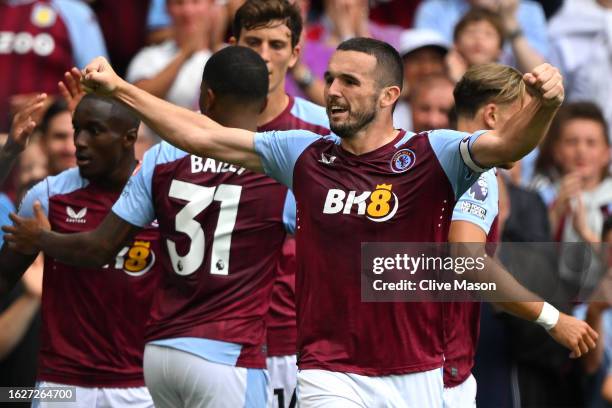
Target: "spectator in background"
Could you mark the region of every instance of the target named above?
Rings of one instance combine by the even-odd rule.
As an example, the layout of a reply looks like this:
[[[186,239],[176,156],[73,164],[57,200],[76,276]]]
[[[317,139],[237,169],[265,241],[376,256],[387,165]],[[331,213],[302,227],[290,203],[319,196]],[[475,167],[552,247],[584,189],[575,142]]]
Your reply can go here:
[[[549,215],[553,234],[559,241],[572,242],[580,241],[591,242],[598,242],[605,216],[609,215],[612,209],[612,180],[607,170],[610,159],[610,144],[607,131],[607,124],[600,109],[591,102],[578,102],[564,105],[559,111],[542,145],[541,154],[536,164],[537,177],[532,184],[533,188],[538,191],[549,206]]]
[[[379,25],[369,20],[369,8],[367,0],[323,0],[324,12],[319,20],[306,28],[306,37],[302,44],[301,59],[292,72],[292,77],[287,82],[287,93],[294,96],[306,97],[316,103],[324,105],[322,79],[329,60],[338,45],[344,40],[355,37],[369,37],[384,41],[398,49],[401,27],[383,26]],[[308,9],[308,1],[301,0],[297,2],[303,8]]]
[[[449,54],[447,59],[450,77],[456,82],[460,79],[468,68],[475,65],[497,62],[500,58],[503,46],[503,27],[498,15],[486,9],[476,8],[467,12],[459,21],[455,27],[453,36],[454,40],[454,48]]]
[[[106,49],[100,29],[92,11],[84,2],[73,0],[50,0],[46,1],[26,0],[0,0],[0,79],[0,132],[7,131],[10,123],[9,113],[16,112],[31,98],[33,93],[44,92],[51,94],[57,93],[57,82],[64,72],[74,66],[82,68],[93,58],[99,55],[106,55]]]
[[[139,87],[156,96],[178,105],[188,108],[196,108],[199,95],[199,89],[197,85],[201,80],[204,66],[211,53],[209,49],[209,32],[207,19],[209,13],[212,0],[167,0],[167,9],[172,21],[174,38],[157,45],[150,46],[140,51],[130,63],[127,74],[127,80]]]
[[[245,0],[213,0],[211,7],[207,24],[209,28],[210,40],[209,48],[214,51],[223,47],[230,34],[228,30],[235,11]],[[172,38],[172,23],[167,11],[166,0],[151,0],[148,11],[146,27],[148,33],[147,37],[150,44],[155,44],[163,42]]]
[[[406,30],[401,34],[400,41],[399,51],[404,63],[404,87],[400,98],[394,112],[394,125],[398,128],[409,130],[414,130],[412,124],[412,115],[409,102],[410,96],[414,89],[423,78],[432,75],[441,75],[447,72],[445,57],[448,51],[450,45],[437,31],[422,29],[424,30],[413,29]]]
[[[551,41],[551,61],[563,72],[568,101],[583,101],[587,100],[595,102],[602,110],[609,126],[608,134],[612,133],[612,84],[609,79],[612,75],[612,0],[567,0],[559,13],[551,19],[549,29]]]
[[[454,99],[453,95],[454,83],[446,75],[433,75],[425,77],[416,85],[411,93],[410,99],[410,103],[412,114],[412,121],[413,125],[411,130],[416,133],[436,129],[450,129],[449,116],[454,106]]]
[[[415,19],[415,27],[433,29],[441,33],[448,41],[452,40],[455,26],[464,14],[472,7],[485,8],[498,14],[502,22],[503,28],[503,39],[507,41],[500,62],[517,67],[521,72],[528,72],[547,58],[549,52],[548,46],[546,20],[542,8],[539,4],[529,0],[426,0],[418,7]]]
[[[59,99],[51,104],[43,115],[40,125],[41,133],[41,146],[48,159],[48,171],[49,175],[55,175],[67,169],[76,165],[74,138],[74,131],[72,123],[72,115],[65,100]]]

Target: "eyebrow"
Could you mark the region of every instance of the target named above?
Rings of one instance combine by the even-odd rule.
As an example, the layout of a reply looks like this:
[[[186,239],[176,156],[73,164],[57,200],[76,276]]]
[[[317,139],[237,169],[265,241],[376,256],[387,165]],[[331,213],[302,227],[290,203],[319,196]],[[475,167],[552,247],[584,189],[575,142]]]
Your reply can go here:
[[[335,75],[330,71],[325,71],[324,75],[324,79],[334,78],[334,77],[343,79],[344,80],[348,80],[356,82],[360,84],[362,81],[357,77],[353,75],[346,73],[340,73]]]

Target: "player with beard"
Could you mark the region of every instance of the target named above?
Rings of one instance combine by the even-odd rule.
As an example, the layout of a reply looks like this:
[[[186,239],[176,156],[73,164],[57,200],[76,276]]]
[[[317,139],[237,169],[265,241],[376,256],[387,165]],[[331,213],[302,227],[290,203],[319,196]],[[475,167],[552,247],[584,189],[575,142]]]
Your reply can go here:
[[[157,228],[148,226],[132,239],[118,240],[113,243],[115,250],[107,265],[90,269],[72,267],[48,256],[44,259],[41,344],[39,358],[38,387],[63,386],[76,386],[76,402],[58,403],[40,402],[40,406],[111,407],[131,406],[138,407],[153,407],[153,401],[144,384],[142,365],[145,324],[148,318],[153,292],[158,283],[161,265],[156,259],[160,254]],[[134,144],[140,121],[123,105],[116,101],[89,94],[82,99],[76,109],[73,119],[77,166],[45,179],[36,185],[26,194],[19,211],[20,218],[12,215],[13,221],[33,215],[33,204],[37,201],[38,216],[48,216],[48,225],[53,231],[67,233],[92,230],[103,220],[138,164],[134,156]],[[38,251],[16,252],[6,242],[0,251],[0,296],[5,296],[37,256]],[[109,245],[111,239],[101,245]]]
[[[360,243],[369,241],[442,242],[447,239],[453,205],[486,168],[518,160],[536,146],[545,133],[563,98],[562,78],[556,69],[545,63],[522,78],[537,95],[513,117],[510,124],[497,130],[468,133],[438,130],[416,135],[392,128],[392,110],[401,92],[402,64],[399,54],[388,44],[371,39],[355,38],[342,43],[332,57],[325,77],[327,109],[334,135],[322,138],[310,132],[298,131],[256,133],[222,127],[209,118],[172,105],[130,85],[115,74],[106,60],[99,58],[91,62],[84,72],[84,84],[89,91],[110,96],[125,103],[167,140],[189,151],[269,174],[294,190],[297,204],[297,260],[296,291],[299,353],[298,399],[304,407],[337,404],[364,406],[442,406],[443,332],[440,303],[364,303],[360,297]],[[594,347],[593,334],[584,326],[578,335],[589,348]],[[583,352],[577,345],[574,351],[578,356]]]

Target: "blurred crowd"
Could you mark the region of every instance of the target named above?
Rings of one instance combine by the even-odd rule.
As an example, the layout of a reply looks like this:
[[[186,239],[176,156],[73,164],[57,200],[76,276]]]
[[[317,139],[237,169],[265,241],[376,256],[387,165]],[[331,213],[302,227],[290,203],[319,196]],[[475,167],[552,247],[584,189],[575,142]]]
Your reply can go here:
[[[396,127],[416,132],[455,127],[453,87],[470,66],[499,61],[526,72],[547,61],[560,69],[565,79],[566,100],[542,145],[510,170],[499,171],[500,197],[499,217],[502,242],[579,242],[612,244],[612,179],[609,174],[612,126],[612,0],[297,0],[305,23],[297,59],[291,62],[285,83],[287,93],[323,105],[324,72],[335,47],[345,39],[361,36],[384,40],[397,48],[404,60],[404,92],[393,114]],[[134,0],[122,2],[107,0],[0,0],[0,145],[7,139],[12,115],[37,93],[52,95],[41,117],[35,119],[39,125],[13,174],[0,189],[0,225],[9,224],[8,215],[30,187],[43,178],[76,165],[69,89],[72,78],[63,74],[73,66],[82,68],[97,55],[107,56],[117,72],[138,87],[178,105],[197,109],[200,83],[205,62],[213,52],[233,42],[231,21],[242,0]],[[606,302],[593,302],[588,305],[555,305],[561,310],[581,316],[600,332],[602,347],[580,362],[569,358],[567,350],[557,344],[538,327],[500,313],[488,305],[482,317],[481,338],[474,373],[479,383],[478,405],[484,407],[532,406],[536,407],[579,406],[600,407],[612,404],[612,315]],[[35,375],[39,300],[41,293],[41,261],[32,266],[10,299],[0,299],[0,382],[2,386],[33,384]],[[282,80],[273,42],[268,50],[259,50],[271,69],[271,89]],[[160,140],[152,131],[141,125],[138,140],[137,157]],[[20,325],[8,324],[6,315],[11,311],[21,316]]]

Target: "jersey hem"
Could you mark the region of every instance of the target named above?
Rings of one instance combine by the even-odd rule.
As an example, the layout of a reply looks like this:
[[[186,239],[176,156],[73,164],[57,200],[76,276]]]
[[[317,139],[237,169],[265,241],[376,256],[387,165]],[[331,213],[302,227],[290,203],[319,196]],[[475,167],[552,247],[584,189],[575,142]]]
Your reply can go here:
[[[114,379],[103,378],[85,374],[79,376],[56,374],[46,374],[37,376],[37,381],[44,381],[63,384],[83,387],[112,388],[122,388],[145,387],[144,376],[130,380],[126,380],[122,373],[113,373]],[[117,381],[117,377],[123,377],[121,381]]]
[[[310,363],[298,363],[299,370],[311,369],[315,369],[338,372],[348,373],[373,377],[408,374],[429,371],[443,366],[443,361],[441,358],[439,361],[425,364],[419,364],[385,369],[367,368],[337,364],[327,364],[314,362]]]

